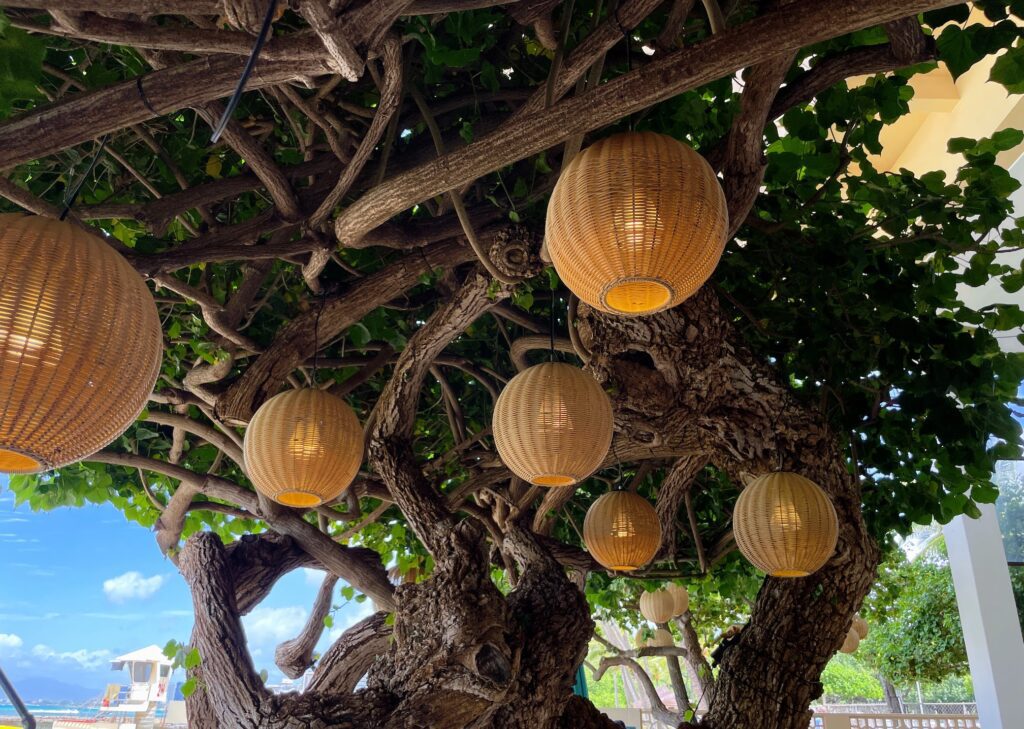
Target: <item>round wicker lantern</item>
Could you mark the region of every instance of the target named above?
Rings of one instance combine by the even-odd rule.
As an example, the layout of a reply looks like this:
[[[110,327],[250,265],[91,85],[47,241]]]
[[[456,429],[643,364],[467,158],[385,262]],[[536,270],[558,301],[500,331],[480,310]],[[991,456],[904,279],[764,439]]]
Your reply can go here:
[[[685,613],[689,608],[689,597],[687,589],[683,586],[671,582],[666,589],[672,596],[674,600],[674,617],[677,617]]]
[[[363,432],[357,416],[343,399],[318,389],[295,389],[275,396],[263,404],[253,417],[246,431],[244,441],[244,457],[249,477],[258,491],[281,504],[293,507],[311,507],[333,500],[349,486],[357,473],[363,457]]]
[[[630,132],[604,138],[574,158],[561,174],[548,203],[545,244],[559,277],[584,302],[604,312],[625,315],[647,315],[676,305],[693,295],[715,270],[724,248],[728,229],[728,214],[724,194],[712,167],[690,147],[668,136],[649,132]]]
[[[161,328],[156,306],[146,284],[125,259],[103,240],[70,223],[39,217],[3,213],[0,217],[0,454],[0,473],[32,473],[67,465],[97,452],[122,434],[142,412],[159,372],[163,349]]]
[[[661,527],[655,509],[647,500],[635,493],[627,491],[613,491],[600,496],[589,509],[584,520],[583,533],[584,541],[590,554],[603,566],[613,571],[633,571],[645,566],[656,555],[661,543]]]
[[[672,647],[675,645],[673,636],[669,630],[662,628],[658,628],[655,632],[654,636],[650,643],[651,647]]]
[[[600,385],[592,376],[569,364],[550,362],[532,366],[511,379],[496,401],[492,425],[496,447],[502,460],[513,473],[532,484],[553,487],[571,486],[586,478],[601,465],[611,445],[613,418],[611,401]]]
[[[671,593],[665,590],[657,590],[653,592],[644,590],[639,601],[640,611],[644,618],[656,624],[665,624],[674,616],[675,601]]]
[[[641,649],[645,647],[649,644],[650,640],[647,636],[647,628],[640,628],[636,633],[634,637],[634,641],[637,649]]]
[[[851,628],[848,633],[839,651],[845,654],[852,654],[858,649],[860,641],[860,637],[855,629]]]
[[[739,550],[751,563],[771,576],[789,578],[806,576],[820,569],[834,553],[838,536],[838,522],[835,510],[827,494],[813,482],[795,473],[777,472],[755,478],[745,488],[737,501],[733,515],[735,537]]]
[[[868,623],[859,615],[855,615],[852,622],[852,628],[858,635],[859,639],[863,640],[868,636],[869,628]]]

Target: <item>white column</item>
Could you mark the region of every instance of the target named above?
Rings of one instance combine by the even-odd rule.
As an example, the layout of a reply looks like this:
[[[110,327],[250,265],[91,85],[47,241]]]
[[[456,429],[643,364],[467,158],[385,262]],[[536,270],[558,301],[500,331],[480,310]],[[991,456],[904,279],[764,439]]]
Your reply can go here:
[[[976,520],[960,516],[953,520],[944,530],[981,725],[986,729],[1018,729],[1024,726],[1024,692],[1021,681],[1024,668],[1024,643],[1012,593],[1006,557],[994,505],[980,505],[982,516]]]

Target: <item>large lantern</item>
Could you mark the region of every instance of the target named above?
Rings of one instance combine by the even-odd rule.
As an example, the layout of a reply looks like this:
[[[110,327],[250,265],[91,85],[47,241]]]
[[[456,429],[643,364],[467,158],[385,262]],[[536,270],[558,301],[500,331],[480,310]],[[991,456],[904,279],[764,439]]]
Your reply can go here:
[[[262,405],[253,417],[246,431],[244,441],[244,458],[250,480],[261,493],[283,505],[295,507],[312,507],[333,500],[350,485],[357,473],[363,457],[363,432],[357,416],[343,399],[318,389],[295,389],[277,395]]]
[[[578,368],[564,363],[548,362],[531,367],[513,377],[497,399],[493,417],[493,432],[496,446],[502,460],[516,475],[534,485],[557,487],[573,485],[586,478],[601,465],[610,448],[613,432],[613,413],[610,399],[595,379]]]
[[[589,552],[602,566],[615,571],[633,571],[641,568],[653,559],[661,544],[661,528],[655,509],[646,499],[631,491],[613,491],[603,495],[595,501],[586,514],[583,527],[583,538]]]
[[[813,482],[795,473],[777,472],[754,478],[741,493],[733,512],[734,535],[740,551],[753,565],[775,577],[804,577],[820,569],[835,551],[838,535],[838,522],[836,512],[827,494]]]
[[[667,623],[674,615],[675,601],[672,595],[666,590],[657,590],[653,592],[645,590],[641,595],[639,602],[640,611],[644,618],[657,624]]]
[[[547,214],[545,244],[559,277],[584,302],[604,312],[626,315],[650,314],[677,305],[695,293],[712,274],[723,252],[728,230],[728,211],[723,191],[711,166],[689,146],[665,135],[648,132],[630,132],[602,139],[575,157],[562,172],[550,198]]]
[[[72,224],[46,218],[3,213],[0,217],[0,473],[31,473],[55,468],[83,459],[108,445],[128,428],[142,411],[155,383],[162,358],[162,332],[156,306],[145,283],[125,259],[103,240]]]
[[[687,589],[683,586],[675,583],[670,583],[666,589],[673,597],[675,606],[674,611],[674,618],[683,615],[689,608],[689,597]]]

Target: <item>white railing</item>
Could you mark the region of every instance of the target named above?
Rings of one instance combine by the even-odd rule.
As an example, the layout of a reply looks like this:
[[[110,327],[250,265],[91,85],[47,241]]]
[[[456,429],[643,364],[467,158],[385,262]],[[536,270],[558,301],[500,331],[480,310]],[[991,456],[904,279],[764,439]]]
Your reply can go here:
[[[815,716],[812,720],[811,729],[982,729],[976,716],[954,715],[892,714],[866,713],[864,714],[824,714]]]
[[[942,703],[934,702],[929,703],[901,702],[902,713],[916,715],[977,715],[977,704],[973,702]],[[812,711],[819,714],[890,714],[894,712],[886,703],[864,703],[862,704],[819,704],[811,707]]]

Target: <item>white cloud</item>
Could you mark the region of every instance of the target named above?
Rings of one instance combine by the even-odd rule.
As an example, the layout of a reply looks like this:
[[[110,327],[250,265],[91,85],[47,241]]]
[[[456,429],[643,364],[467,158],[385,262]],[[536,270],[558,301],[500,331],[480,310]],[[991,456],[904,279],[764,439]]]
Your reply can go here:
[[[308,568],[303,568],[304,579],[307,585],[319,587],[327,573],[323,570]]]
[[[297,606],[277,608],[257,608],[242,618],[243,625],[247,637],[250,644],[276,644],[295,637],[304,625],[308,614],[305,608]]]
[[[340,615],[336,613],[335,616],[336,621],[334,625],[327,634],[330,643],[334,643],[341,635],[358,622],[368,617],[374,613],[374,608],[371,600],[368,599],[360,604],[355,604],[356,608],[354,611],[342,611]]]
[[[9,651],[15,651],[23,645],[23,642],[19,635],[14,634],[0,633],[0,652]]]
[[[144,599],[153,595],[163,585],[165,578],[161,575],[156,575],[147,578],[137,571],[129,571],[117,577],[105,580],[103,584],[103,591],[112,602],[119,603],[131,599]]]
[[[193,610],[168,609],[160,612],[160,617],[173,618],[181,618],[186,617],[190,618],[193,617]]]
[[[108,650],[104,649],[91,651],[84,649],[73,651],[59,652],[44,644],[38,644],[32,648],[32,655],[39,659],[58,662],[75,663],[86,669],[94,669],[102,666],[109,662],[113,654]]]

